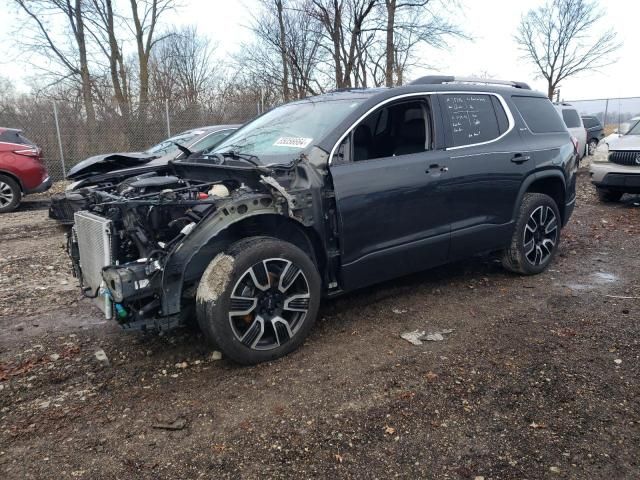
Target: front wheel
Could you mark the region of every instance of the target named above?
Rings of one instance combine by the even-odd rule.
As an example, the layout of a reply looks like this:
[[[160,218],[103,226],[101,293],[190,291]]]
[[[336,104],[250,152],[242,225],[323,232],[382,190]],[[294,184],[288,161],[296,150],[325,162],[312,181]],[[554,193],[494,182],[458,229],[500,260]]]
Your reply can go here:
[[[254,364],[279,358],[299,347],[312,328],[320,304],[321,280],[315,264],[306,253],[294,245],[271,237],[252,237],[237,242],[215,257],[205,271],[198,287],[196,303],[198,323],[205,336],[233,361],[243,364]]]
[[[524,196],[517,219],[510,246],[504,253],[502,261],[504,267],[511,271],[526,275],[538,274],[545,270],[556,254],[560,238],[561,221],[559,211],[554,200],[547,195],[539,193],[528,193]]]

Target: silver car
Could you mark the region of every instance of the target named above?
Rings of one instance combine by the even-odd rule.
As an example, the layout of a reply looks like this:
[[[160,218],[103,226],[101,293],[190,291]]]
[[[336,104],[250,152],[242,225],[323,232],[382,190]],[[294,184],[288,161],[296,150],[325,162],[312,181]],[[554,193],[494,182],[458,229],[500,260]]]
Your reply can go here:
[[[588,153],[587,148],[587,133],[582,120],[576,108],[567,103],[555,103],[554,106],[559,113],[571,135],[576,140],[576,147],[578,154],[578,158],[581,159]]]
[[[620,200],[624,193],[640,193],[640,120],[627,132],[616,139],[610,141],[606,155],[603,160],[594,160],[590,168],[591,181],[596,187],[599,196],[602,201],[611,202]]]

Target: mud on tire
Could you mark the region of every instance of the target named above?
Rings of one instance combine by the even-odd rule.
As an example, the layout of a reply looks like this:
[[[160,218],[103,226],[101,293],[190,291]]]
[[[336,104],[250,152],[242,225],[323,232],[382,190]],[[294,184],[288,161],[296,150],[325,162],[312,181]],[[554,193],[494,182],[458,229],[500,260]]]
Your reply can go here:
[[[315,265],[306,253],[293,244],[271,237],[251,237],[236,242],[213,259],[205,271],[198,287],[196,301],[196,311],[198,323],[206,338],[220,349],[225,356],[240,364],[254,364],[278,358],[298,348],[310,331],[316,318],[321,296],[321,280]]]

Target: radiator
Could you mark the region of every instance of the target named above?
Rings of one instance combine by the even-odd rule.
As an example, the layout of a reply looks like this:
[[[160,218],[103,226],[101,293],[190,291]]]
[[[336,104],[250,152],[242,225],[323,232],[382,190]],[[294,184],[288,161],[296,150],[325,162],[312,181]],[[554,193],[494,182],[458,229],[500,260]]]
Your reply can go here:
[[[98,307],[104,312],[107,319],[112,317],[112,305],[107,290],[103,288],[102,267],[113,264],[113,252],[112,221],[86,211],[81,211],[74,214],[75,223],[73,229],[73,234],[77,240],[82,278],[82,287],[88,291],[88,295],[95,296],[95,301]]]

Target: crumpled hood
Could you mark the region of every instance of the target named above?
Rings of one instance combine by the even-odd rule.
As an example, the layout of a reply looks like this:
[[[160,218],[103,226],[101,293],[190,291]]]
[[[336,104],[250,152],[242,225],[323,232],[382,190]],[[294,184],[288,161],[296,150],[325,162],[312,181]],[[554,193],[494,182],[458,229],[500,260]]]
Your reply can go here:
[[[624,135],[616,139],[609,141],[609,151],[633,151],[635,150],[640,151],[640,135]]]
[[[120,169],[143,165],[158,157],[145,152],[124,152],[122,153],[112,153],[94,156],[86,159],[80,162],[70,169],[67,175],[67,179],[80,179],[88,176],[107,172]]]

